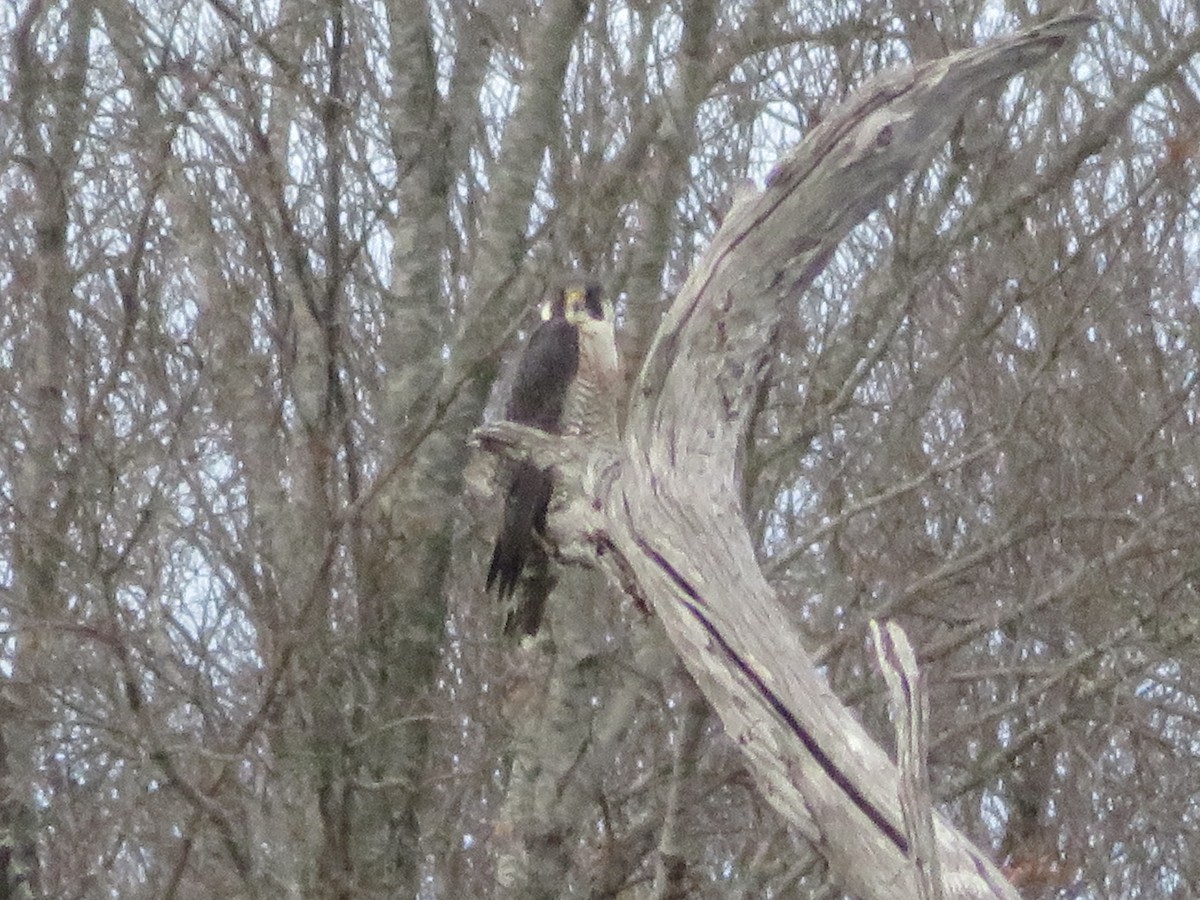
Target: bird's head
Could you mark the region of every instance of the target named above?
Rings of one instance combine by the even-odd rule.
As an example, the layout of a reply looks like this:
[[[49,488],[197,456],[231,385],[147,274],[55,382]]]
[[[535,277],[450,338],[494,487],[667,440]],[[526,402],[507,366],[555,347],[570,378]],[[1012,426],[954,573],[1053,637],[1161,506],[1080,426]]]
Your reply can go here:
[[[577,326],[585,324],[590,320],[601,322],[606,321],[611,323],[614,317],[612,302],[602,298],[599,283],[589,280],[576,280],[568,282],[554,293],[542,304],[541,313],[543,320],[560,317]]]

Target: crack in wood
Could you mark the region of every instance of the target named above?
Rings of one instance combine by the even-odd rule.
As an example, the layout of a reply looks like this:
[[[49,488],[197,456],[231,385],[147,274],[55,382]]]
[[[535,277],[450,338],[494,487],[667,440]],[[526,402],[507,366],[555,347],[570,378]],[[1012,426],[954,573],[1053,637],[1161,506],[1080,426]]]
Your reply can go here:
[[[637,545],[668,577],[688,599],[683,604],[724,654],[750,682],[777,715],[783,721],[829,778],[881,833],[904,855],[909,855],[908,841],[898,828],[890,822],[886,815],[860,792],[855,784],[825,751],[751,664],[744,659],[706,615],[702,608],[707,605],[700,594],[681,573],[642,537],[634,535]]]

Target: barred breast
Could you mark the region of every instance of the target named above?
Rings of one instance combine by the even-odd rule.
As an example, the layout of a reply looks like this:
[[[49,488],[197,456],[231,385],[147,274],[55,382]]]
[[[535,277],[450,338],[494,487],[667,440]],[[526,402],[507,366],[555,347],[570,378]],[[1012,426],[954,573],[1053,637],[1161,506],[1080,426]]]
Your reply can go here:
[[[579,365],[576,378],[569,391],[565,403],[562,425],[564,434],[617,439],[617,407],[622,391],[623,380],[613,324],[607,321],[589,320],[579,326]]]

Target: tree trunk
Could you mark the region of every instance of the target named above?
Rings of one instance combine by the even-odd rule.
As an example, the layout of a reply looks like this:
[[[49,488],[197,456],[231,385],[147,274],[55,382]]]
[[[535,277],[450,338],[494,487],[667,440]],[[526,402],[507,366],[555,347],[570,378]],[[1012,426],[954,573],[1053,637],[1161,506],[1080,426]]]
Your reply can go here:
[[[40,894],[36,838],[37,816],[33,792],[42,728],[53,719],[49,689],[56,660],[63,652],[57,627],[68,613],[59,591],[59,573],[69,545],[65,537],[77,508],[75,494],[65,487],[62,470],[79,451],[68,431],[68,385],[63,378],[72,370],[70,328],[74,274],[67,254],[71,182],[78,154],[94,4],[80,1],[65,15],[67,35],[58,65],[64,73],[55,79],[38,45],[44,5],[29,3],[14,35],[17,78],[14,94],[24,161],[30,176],[36,233],[30,300],[35,310],[27,354],[15,364],[28,370],[20,403],[31,412],[31,427],[12,488],[14,529],[11,618],[15,635],[11,677],[0,674],[0,898],[20,898]],[[52,102],[59,114],[44,133],[37,119],[38,104]]]

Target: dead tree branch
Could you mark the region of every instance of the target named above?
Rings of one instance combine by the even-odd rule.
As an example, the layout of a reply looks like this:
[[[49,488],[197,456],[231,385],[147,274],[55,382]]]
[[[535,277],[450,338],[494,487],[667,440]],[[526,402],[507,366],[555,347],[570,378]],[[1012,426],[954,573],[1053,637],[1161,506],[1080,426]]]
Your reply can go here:
[[[1050,21],[1019,34],[870,81],[774,168],[763,191],[736,204],[664,319],[633,391],[623,449],[581,463],[581,448],[553,450],[559,439],[488,428],[481,436],[491,450],[557,466],[562,492],[583,496],[564,503],[550,524],[563,545],[589,545],[622,586],[647,600],[694,678],[751,764],[764,796],[821,851],[844,890],[867,899],[918,896],[901,808],[897,769],[825,684],[759,567],[744,519],[741,464],[748,426],[781,310],[810,286],[844,236],[911,172],[927,164],[961,116],[979,98],[1081,36],[1094,19],[1077,15]],[[1018,898],[988,858],[943,819],[934,815],[937,849],[947,898]]]

